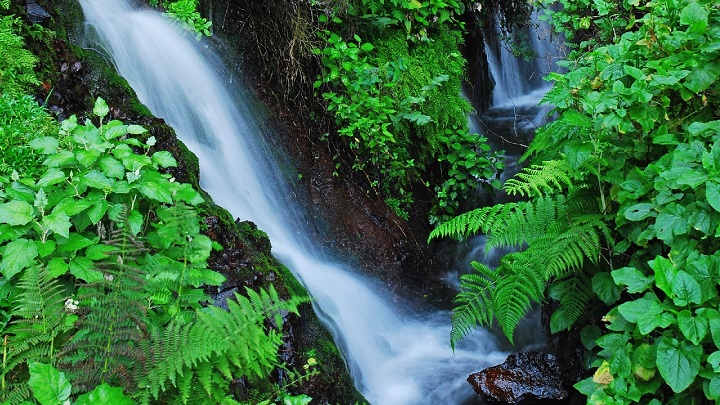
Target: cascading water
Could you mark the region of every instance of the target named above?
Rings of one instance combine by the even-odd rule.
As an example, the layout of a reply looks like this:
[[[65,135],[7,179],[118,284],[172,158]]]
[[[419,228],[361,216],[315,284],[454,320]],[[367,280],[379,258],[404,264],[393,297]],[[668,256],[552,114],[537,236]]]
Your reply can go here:
[[[496,21],[495,31],[484,39],[488,70],[494,82],[490,107],[486,110],[469,116],[470,132],[484,134],[494,150],[504,150],[505,168],[499,177],[502,182],[514,176],[521,168],[519,160],[533,136],[536,129],[547,121],[551,106],[539,105],[542,98],[553,85],[542,78],[557,69],[556,63],[560,47],[557,41],[551,39],[549,24],[539,21],[539,11],[534,11],[525,33],[512,33],[507,37],[517,39],[524,37],[534,56],[529,59],[513,54],[510,43],[502,39],[500,24]],[[486,236],[478,235],[455,247],[451,266],[454,270],[448,282],[459,284],[459,275],[471,271],[468,263],[475,260],[494,268],[498,266],[503,255],[512,251],[512,248],[494,248],[486,251]],[[515,342],[518,347],[541,345],[544,340],[540,330],[538,314],[532,314],[529,319],[520,324],[515,334]],[[509,197],[498,191],[495,195],[484,196],[485,205],[507,202]]]
[[[254,120],[255,113],[248,108],[249,102],[238,102],[237,87],[231,93],[222,77],[223,69],[210,65],[206,50],[192,38],[185,37],[169,22],[156,12],[135,10],[126,0],[80,0],[89,26],[93,28],[99,44],[94,45],[108,52],[120,73],[136,91],[140,100],[158,116],[165,119],[200,160],[203,187],[217,203],[225,207],[236,217],[252,220],[270,236],[275,256],[293,271],[314,297],[317,311],[333,332],[358,388],[372,404],[461,404],[472,400],[474,394],[465,379],[469,373],[503,361],[506,354],[498,350],[491,334],[480,330],[463,341],[453,354],[449,346],[449,315],[443,312],[417,313],[399,303],[391,304],[378,294],[371,281],[364,280],[342,265],[327,261],[316,252],[300,208],[295,207],[261,136],[261,130]]]

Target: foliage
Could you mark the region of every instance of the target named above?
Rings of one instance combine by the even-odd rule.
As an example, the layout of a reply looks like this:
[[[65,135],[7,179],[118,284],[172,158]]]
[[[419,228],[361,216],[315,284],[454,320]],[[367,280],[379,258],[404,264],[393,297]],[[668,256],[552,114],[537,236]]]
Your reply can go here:
[[[42,405],[71,404],[70,397],[72,386],[65,374],[49,364],[34,362],[29,365],[30,374],[29,383],[35,400]],[[132,405],[136,403],[125,396],[120,388],[111,386],[107,384],[100,384],[91,391],[78,397],[76,401],[71,403],[77,405]]]
[[[481,209],[437,229],[434,235],[457,235],[478,231],[492,232],[495,215],[518,212],[519,205],[535,206],[555,192],[568,186],[567,202],[582,194],[588,203],[586,210],[565,211],[560,229],[575,228],[575,223],[592,211],[593,230],[605,235],[609,247],[601,249],[602,238],[582,236],[582,246],[563,261],[575,274],[574,278],[550,280],[549,296],[561,302],[553,315],[555,331],[569,326],[587,300],[572,291],[593,289],[596,299],[612,307],[601,325],[586,326],[581,335],[589,349],[596,349],[593,376],[575,385],[593,404],[666,403],[685,404],[720,400],[718,282],[720,263],[717,238],[720,227],[720,124],[718,117],[718,101],[720,9],[710,1],[615,2],[576,0],[559,0],[563,10],[548,13],[557,31],[577,40],[564,65],[569,71],[548,76],[556,83],[544,100],[556,106],[557,120],[539,129],[526,155],[536,162],[560,162],[533,166],[505,187],[531,198],[528,203],[514,203]],[[458,297],[462,313],[460,336],[476,323],[488,324],[494,315],[499,318],[496,297],[501,283],[516,276],[507,261],[534,249],[532,240],[527,240],[528,247],[524,252],[507,254],[495,271],[476,264],[477,274],[466,276],[464,290]],[[519,241],[516,221],[499,224],[508,241]],[[557,237],[557,227],[538,228],[541,240]],[[543,286],[516,282],[525,297]],[[511,301],[510,310],[527,307],[527,299]],[[532,227],[535,218],[526,215],[519,223]],[[545,252],[537,252],[533,257],[543,257]]]
[[[32,85],[39,84],[33,70],[37,59],[29,51],[24,48],[24,40],[18,33],[17,27],[20,21],[14,16],[0,16],[0,94],[20,95]],[[5,9],[5,5],[1,4]]]
[[[477,209],[456,217],[434,229],[429,239],[448,236],[461,237],[481,232],[488,235],[486,250],[496,247],[527,247],[521,251],[505,255],[497,269],[491,269],[480,263],[472,262],[475,272],[461,277],[461,291],[455,299],[456,306],[452,320],[451,344],[453,345],[476,326],[490,325],[496,317],[508,339],[512,341],[514,330],[533,302],[538,302],[544,298],[546,284],[551,283],[555,294],[562,297],[563,306],[552,315],[551,324],[553,332],[569,328],[582,313],[590,299],[591,290],[585,276],[578,273],[588,261],[596,265],[599,257],[601,236],[610,234],[592,198],[585,192],[572,191],[567,198],[561,194],[544,194],[545,190],[555,191],[547,184],[559,184],[557,180],[547,181],[545,176],[534,176],[541,167],[537,166],[516,176],[515,181],[506,186],[506,190],[533,190],[538,193],[531,201],[501,204]],[[553,167],[557,164],[548,163],[545,167]],[[576,288],[566,288],[569,282]]]
[[[282,302],[274,290],[247,293],[250,298],[236,297],[237,303],[228,302],[229,312],[207,305],[211,300],[205,289],[222,284],[225,277],[207,268],[206,261],[215,245],[201,232],[195,207],[204,201],[191,186],[177,182],[162,171],[177,164],[168,151],[151,152],[156,140],[150,136],[144,143],[130,136],[147,133],[143,127],[105,120],[110,108],[99,98],[93,110],[99,126],[88,120],[81,126],[74,115],[60,125],[61,138],[50,136],[34,138],[28,145],[45,158],[43,171],[31,178],[15,172],[10,178],[0,178],[0,266],[3,300],[0,304],[5,319],[1,398],[12,404],[30,399],[30,388],[38,397],[32,378],[28,380],[28,366],[40,362],[64,369],[74,383],[73,392],[90,394],[105,384],[121,387],[128,396],[142,403],[185,401],[216,404],[231,399],[228,386],[236,376],[247,376],[258,382],[279,365],[276,353],[280,340],[278,332],[266,326],[269,318],[277,329],[282,327],[281,311],[295,312],[301,298]],[[269,390],[270,399],[283,398],[285,392]]]
[[[325,70],[314,86],[323,90],[323,96],[339,127],[338,135],[346,141],[353,157],[352,168],[363,173],[371,187],[388,201],[400,215],[406,216],[417,187],[428,187],[436,193],[434,221],[448,213],[454,213],[460,202],[480,185],[492,179],[501,165],[485,142],[485,138],[469,133],[466,115],[471,107],[461,96],[461,80],[465,63],[460,51],[462,24],[456,19],[463,8],[460,2],[402,1],[389,2],[363,1],[350,6],[345,21],[336,14],[320,18],[328,26],[321,34],[327,45],[315,51],[320,55]],[[422,180],[425,173],[442,170],[441,180],[435,184]],[[364,32],[373,42],[364,41],[358,34],[346,35],[338,32]]]
[[[0,176],[10,177],[13,171],[24,173],[30,177],[38,176],[42,168],[40,159],[32,148],[27,145],[33,139],[57,134],[58,128],[47,112],[31,97],[26,95],[16,97],[8,93],[0,94]]]
[[[210,36],[211,34],[210,30],[212,25],[212,22],[203,17],[198,10],[199,0],[150,0],[150,5],[154,7],[162,6],[169,17],[176,21],[184,28],[195,33],[198,39],[203,35]]]

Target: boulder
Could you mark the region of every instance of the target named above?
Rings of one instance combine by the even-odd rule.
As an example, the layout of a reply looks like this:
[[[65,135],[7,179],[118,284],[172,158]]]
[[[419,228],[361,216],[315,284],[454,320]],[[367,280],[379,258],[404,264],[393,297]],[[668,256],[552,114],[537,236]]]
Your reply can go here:
[[[487,368],[477,373],[470,375],[467,380],[483,400],[514,404],[526,399],[551,400],[561,400],[568,397],[568,393],[562,386],[559,366],[556,359],[552,354],[539,352],[521,352],[523,353],[511,354],[502,364]]]

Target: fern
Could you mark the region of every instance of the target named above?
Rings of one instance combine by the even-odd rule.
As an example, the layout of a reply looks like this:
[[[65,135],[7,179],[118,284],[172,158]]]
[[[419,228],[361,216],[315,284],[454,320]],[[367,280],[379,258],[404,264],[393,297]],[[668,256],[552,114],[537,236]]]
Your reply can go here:
[[[0,93],[5,93],[18,95],[31,85],[35,85],[39,83],[35,75],[33,70],[36,63],[36,59],[34,55],[24,48],[24,39],[16,33],[17,18],[10,16],[0,17]]]
[[[578,273],[556,282],[549,288],[548,295],[559,302],[559,306],[554,311],[550,319],[550,324],[551,332],[555,333],[559,331],[569,329],[574,323],[584,312],[589,302],[589,298],[592,294],[592,289],[590,281],[583,273]]]
[[[529,168],[525,168],[512,179],[507,180],[503,188],[509,195],[532,196],[541,196],[561,191],[565,188],[572,190],[572,180],[569,173],[570,169],[565,160],[552,160],[544,162],[542,165],[533,165]]]
[[[8,400],[12,403],[19,403],[28,398],[29,392],[26,381],[17,377],[26,371],[25,366],[29,360],[46,362],[50,364],[54,363],[58,336],[69,329],[64,322],[67,316],[65,305],[66,296],[62,285],[56,280],[52,279],[44,268],[31,267],[26,269],[17,286],[20,291],[11,314],[13,318],[10,325],[4,332],[4,353],[2,367],[2,401]]]
[[[598,264],[602,237],[610,241],[610,232],[595,200],[588,190],[573,190],[567,164],[556,161],[549,161],[526,169],[505,185],[507,193],[532,197],[531,201],[513,202],[480,208],[458,216],[431,231],[429,240],[441,237],[463,238],[479,232],[487,235],[486,249],[498,247],[524,247],[524,250],[506,255],[497,269],[492,270],[478,263],[473,263],[476,272],[462,277],[452,323],[451,346],[476,327],[491,324],[493,319],[497,319],[507,337],[512,341],[515,328],[532,304],[543,300],[546,286],[554,280],[562,280],[582,269],[586,262]],[[569,328],[592,294],[590,289],[576,289],[577,294],[561,302],[562,311],[555,316],[563,319],[554,323]],[[567,196],[558,193],[566,187],[571,189]]]
[[[147,338],[147,307],[144,303],[145,272],[134,264],[137,257],[145,251],[144,245],[133,236],[127,223],[123,225],[127,218],[127,206],[120,214],[120,226],[116,226],[106,243],[116,249],[107,252],[109,259],[94,264],[104,274],[99,280],[86,284],[79,289],[78,297],[80,301],[78,332],[67,346],[64,355],[66,363],[65,367],[70,372],[76,388],[84,392],[104,382],[122,385],[130,392],[135,389],[137,380],[141,377],[145,360],[144,353],[140,348],[141,342]]]
[[[257,292],[247,289],[248,298],[235,293],[236,301],[228,301],[228,312],[215,306],[196,311],[197,316],[194,322],[183,324],[172,322],[165,328],[156,328],[150,331],[151,337],[143,346],[151,363],[147,378],[148,395],[157,400],[171,385],[178,389],[184,401],[197,394],[197,387],[201,387],[205,394],[203,402],[196,399],[193,403],[204,403],[227,391],[226,386],[235,376],[245,376],[252,381],[257,381],[267,376],[278,365],[277,350],[282,341],[281,335],[274,329],[267,329],[265,325],[269,317],[279,330],[282,326],[282,312],[289,311],[297,314],[297,307],[304,299],[282,300],[271,285],[269,290]]]
[[[474,329],[475,325],[485,326],[489,326],[492,322],[495,316],[494,309],[495,307],[492,298],[496,280],[499,277],[496,271],[478,262],[472,262],[471,264],[475,272],[463,275],[461,278],[461,292],[455,297],[455,310],[452,317],[451,344],[454,351],[456,342],[460,340]]]

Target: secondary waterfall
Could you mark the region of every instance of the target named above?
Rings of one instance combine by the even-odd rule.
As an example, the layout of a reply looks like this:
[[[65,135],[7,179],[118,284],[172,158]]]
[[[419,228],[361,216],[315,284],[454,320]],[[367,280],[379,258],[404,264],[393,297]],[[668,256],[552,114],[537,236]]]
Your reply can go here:
[[[331,329],[360,391],[373,405],[460,404],[472,399],[474,394],[465,380],[468,374],[487,366],[502,362],[506,355],[497,349],[492,336],[484,331],[479,331],[463,341],[454,354],[449,347],[449,313],[414,313],[402,304],[388,302],[369,281],[364,280],[342,264],[327,261],[317,252],[305,226],[306,222],[283,181],[264,142],[249,101],[242,101],[242,89],[228,86],[223,68],[208,62],[215,59],[192,36],[185,36],[157,12],[134,9],[127,0],[80,0],[89,26],[94,30],[99,43],[93,46],[107,50],[120,73],[136,91],[140,100],[156,115],[165,119],[200,160],[202,186],[218,204],[228,209],[235,217],[252,220],[270,236],[275,256],[293,271],[313,296],[318,313]]]

